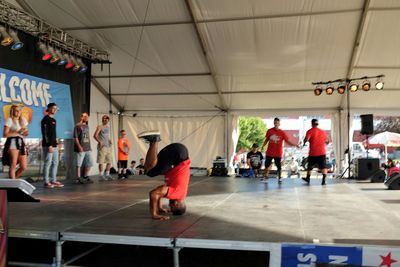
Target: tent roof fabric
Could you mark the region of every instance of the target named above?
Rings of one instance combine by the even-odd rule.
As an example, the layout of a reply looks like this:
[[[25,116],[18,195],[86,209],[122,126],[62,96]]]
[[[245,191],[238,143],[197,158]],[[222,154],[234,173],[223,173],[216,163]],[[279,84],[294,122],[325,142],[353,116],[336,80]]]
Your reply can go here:
[[[313,109],[317,110],[346,108],[345,94],[314,96],[312,82],[385,74],[385,90],[364,92],[360,91],[350,95],[351,108],[368,109],[397,109],[400,95],[400,54],[396,52],[400,46],[400,1],[380,0],[306,0],[302,1],[276,0],[127,0],[23,0],[37,15],[52,24],[64,29],[73,36],[99,48],[110,52],[112,64],[111,70],[112,98],[126,111],[161,110],[165,111],[182,110],[230,110],[247,112],[251,110],[290,110]],[[95,64],[92,70],[93,78],[108,91],[108,69]]]

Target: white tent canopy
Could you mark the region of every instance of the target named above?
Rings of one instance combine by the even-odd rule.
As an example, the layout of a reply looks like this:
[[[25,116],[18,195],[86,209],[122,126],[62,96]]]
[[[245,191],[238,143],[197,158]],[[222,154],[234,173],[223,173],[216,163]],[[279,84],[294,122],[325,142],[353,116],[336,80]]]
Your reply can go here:
[[[141,129],[142,125],[165,127],[167,135],[183,137],[203,122],[209,120],[208,131],[216,126],[211,118],[223,110],[224,116],[218,116],[217,129],[222,133],[202,132],[214,136],[205,140],[196,138],[197,146],[192,150],[199,150],[208,155],[199,160],[199,166],[207,161],[223,152],[227,157],[232,154],[234,143],[231,139],[237,115],[255,115],[268,116],[309,114],[313,115],[330,114],[333,118],[337,151],[342,155],[347,144],[346,95],[337,94],[314,96],[312,82],[385,74],[385,90],[359,91],[350,95],[351,114],[369,113],[399,115],[398,102],[400,98],[400,56],[398,52],[400,45],[400,1],[379,0],[218,0],[112,0],[108,1],[88,0],[16,0],[11,1],[80,39],[96,47],[110,52],[112,64],[111,71],[111,90],[115,108],[131,116],[123,121],[123,128],[130,128],[132,135]],[[108,92],[108,69],[95,64],[92,70],[94,85],[101,91]],[[193,118],[200,112],[208,113],[202,117]],[[206,145],[213,146],[211,150],[199,148]],[[165,141],[180,141],[179,138],[169,138]],[[93,111],[100,109],[95,101]],[[160,126],[157,121],[165,123]]]

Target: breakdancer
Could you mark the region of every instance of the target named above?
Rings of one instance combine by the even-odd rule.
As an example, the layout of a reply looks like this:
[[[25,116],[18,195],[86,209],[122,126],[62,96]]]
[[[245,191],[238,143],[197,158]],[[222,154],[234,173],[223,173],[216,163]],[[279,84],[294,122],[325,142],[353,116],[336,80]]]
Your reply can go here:
[[[160,133],[156,131],[149,131],[138,134],[138,137],[149,143],[149,148],[147,152],[144,166],[146,174],[151,177],[159,175],[165,175],[165,184],[156,187],[149,193],[150,207],[150,212],[153,219],[160,220],[168,220],[169,218],[168,214],[172,212],[173,215],[180,215],[184,214],[186,210],[185,199],[187,194],[190,176],[190,161],[187,148],[183,144],[177,143],[172,143],[165,147],[157,154],[158,148],[158,142],[161,141]],[[169,208],[164,208],[162,204],[163,197],[169,199]]]

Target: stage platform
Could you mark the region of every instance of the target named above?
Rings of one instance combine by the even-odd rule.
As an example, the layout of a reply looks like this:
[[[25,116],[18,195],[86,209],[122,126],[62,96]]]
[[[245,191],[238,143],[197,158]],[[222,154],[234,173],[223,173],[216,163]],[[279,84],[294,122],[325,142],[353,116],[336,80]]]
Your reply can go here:
[[[163,181],[162,177],[131,176],[129,180],[101,181],[84,185],[67,182],[64,188],[56,189],[46,189],[40,184],[34,184],[37,188],[33,195],[41,203],[10,203],[9,237],[49,240],[56,242],[56,265],[61,266],[62,254],[62,242],[86,242],[163,247],[176,249],[174,255],[174,266],[179,266],[179,248],[201,248],[266,251],[270,253],[269,266],[281,266],[281,247],[285,244],[314,244],[332,246],[372,246],[395,247],[400,246],[400,191],[387,190],[383,184],[369,183],[343,179],[327,179],[327,186],[320,186],[321,179],[312,179],[309,186],[299,179],[283,179],[283,184],[278,184],[276,179],[270,179],[269,184],[262,183],[257,179],[225,177],[192,177],[187,200],[187,213],[183,216],[172,216],[170,220],[164,221],[152,220],[149,214],[148,192]]]

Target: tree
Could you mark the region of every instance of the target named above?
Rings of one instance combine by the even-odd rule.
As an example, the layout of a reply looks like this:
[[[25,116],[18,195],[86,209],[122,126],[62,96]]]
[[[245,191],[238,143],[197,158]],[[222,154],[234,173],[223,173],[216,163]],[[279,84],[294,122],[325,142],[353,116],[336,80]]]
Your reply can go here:
[[[236,151],[243,147],[250,148],[255,142],[260,148],[265,139],[265,134],[267,130],[267,126],[261,118],[257,117],[240,117],[239,122],[239,128],[240,134],[237,146]]]

